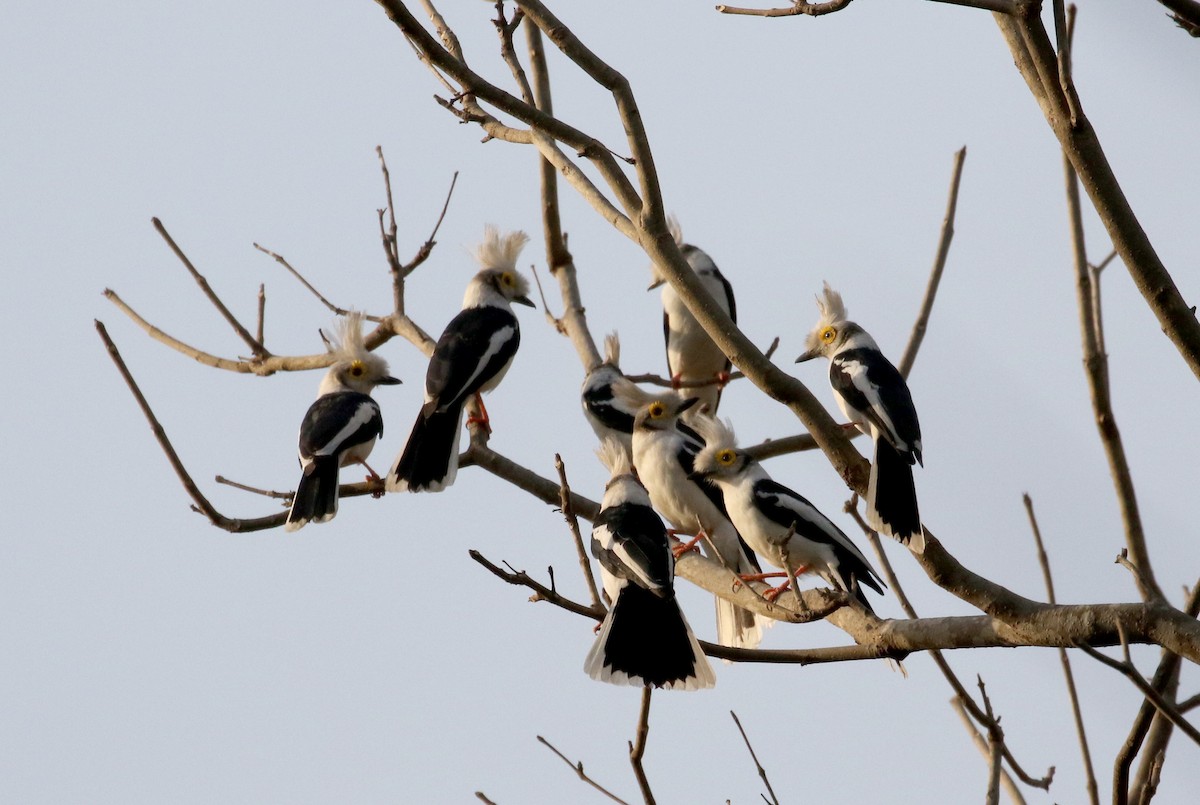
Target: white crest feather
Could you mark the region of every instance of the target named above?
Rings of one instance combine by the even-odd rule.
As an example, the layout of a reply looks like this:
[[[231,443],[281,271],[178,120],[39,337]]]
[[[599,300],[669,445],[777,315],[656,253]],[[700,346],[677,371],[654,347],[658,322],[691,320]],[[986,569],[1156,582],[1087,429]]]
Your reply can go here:
[[[620,343],[618,334],[615,331],[605,336],[605,363],[615,367],[619,368],[620,352]]]
[[[675,243],[678,247],[682,247],[684,244],[682,229],[676,216],[673,213],[668,215],[667,222],[668,229]]]
[[[705,439],[705,449],[715,451],[736,448],[737,444],[735,433],[729,420],[722,421],[714,417],[702,414],[698,414],[690,419],[689,424]]]
[[[338,319],[335,324],[335,332],[332,338],[326,338],[322,331],[322,337],[326,339],[327,348],[331,353],[335,353],[335,360],[361,360],[369,354],[366,348],[362,331],[362,313],[352,309],[345,316]]]
[[[521,251],[529,240],[529,236],[525,232],[518,230],[503,234],[494,225],[486,225],[484,239],[475,249],[473,253],[481,267],[513,271],[516,267],[516,263]]]
[[[845,321],[848,316],[840,293],[832,289],[826,281],[823,285],[823,295],[816,298],[818,308],[820,315],[819,326]]]
[[[627,379],[621,377],[621,382],[613,382],[612,389],[614,397],[627,411],[636,411],[648,405],[659,396],[646,391]]]
[[[621,441],[613,437],[605,437],[596,451],[596,455],[608,470],[613,478],[632,473],[632,466],[629,452]]]

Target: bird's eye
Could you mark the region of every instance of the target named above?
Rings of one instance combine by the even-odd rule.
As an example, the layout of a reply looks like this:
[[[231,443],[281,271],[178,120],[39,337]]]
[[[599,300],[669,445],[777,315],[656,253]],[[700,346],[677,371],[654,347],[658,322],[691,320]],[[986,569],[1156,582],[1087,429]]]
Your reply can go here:
[[[503,272],[500,276],[501,283],[507,287],[511,287],[515,284],[515,280],[513,275],[509,272]]]
[[[649,411],[650,416],[654,418],[660,418],[665,412],[665,405],[660,402],[655,402],[650,404]]]
[[[727,466],[733,464],[735,460],[735,453],[731,450],[727,449],[719,452],[716,457],[719,463]]]
[[[355,360],[351,365],[349,369],[349,374],[354,377],[361,377],[365,373],[366,369],[362,361]]]
[[[837,330],[832,327],[827,327],[821,332],[820,337],[823,342],[829,343],[833,341],[837,334]]]

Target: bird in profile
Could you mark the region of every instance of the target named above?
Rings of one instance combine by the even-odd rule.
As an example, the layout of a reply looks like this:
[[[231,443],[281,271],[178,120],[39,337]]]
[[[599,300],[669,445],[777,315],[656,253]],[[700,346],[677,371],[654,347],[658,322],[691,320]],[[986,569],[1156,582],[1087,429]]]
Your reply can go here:
[[[581,400],[586,418],[602,444],[607,439],[615,439],[631,454],[634,419],[638,408],[648,404],[653,395],[643,390],[627,378],[620,368],[620,343],[616,332],[605,337],[605,361],[591,370],[585,378],[581,391]]]
[[[736,574],[758,573],[762,570],[726,514],[719,489],[707,481],[692,477],[695,456],[705,447],[698,434],[678,421],[681,415],[697,403],[697,398],[684,399],[672,392],[655,397],[639,409],[635,417],[632,445],[634,466],[655,508],[668,522],[677,533],[694,534],[699,529],[717,555],[712,556]],[[767,620],[718,596],[716,600],[718,643],[729,646],[753,648],[761,641],[762,631]]]
[[[389,471],[386,483],[388,491],[439,491],[453,483],[458,465],[458,435],[466,402],[474,396],[480,411],[479,422],[490,430],[490,422],[480,394],[494,389],[505,375],[517,351],[520,339],[519,325],[510,305],[514,302],[532,307],[527,280],[516,271],[516,261],[529,236],[519,230],[504,235],[490,225],[474,254],[481,268],[467,286],[461,311],[450,321],[438,340],[428,366],[425,384],[425,400],[405,447]]]
[[[652,266],[654,278],[649,290],[662,286],[663,326],[668,368],[673,387],[686,396],[700,399],[701,411],[716,414],[723,387],[729,381],[730,361],[706,332],[656,266]],[[733,288],[707,253],[692,244],[685,243],[678,221],[672,215],[668,221],[669,229],[682,254],[708,293],[736,324],[737,318]]]
[[[875,447],[867,496],[867,522],[880,533],[893,537],[916,553],[923,553],[925,542],[917,502],[912,466],[923,462],[920,427],[909,389],[903,376],[883,354],[874,339],[859,325],[849,320],[841,296],[826,283],[821,297],[817,298],[819,321],[806,338],[807,350],[795,360],[799,363],[822,355],[830,360],[829,379],[840,409],[859,430],[873,439]]]
[[[592,532],[591,551],[600,563],[603,586],[612,605],[599,628],[599,633],[585,660],[584,669],[592,679],[617,684],[639,685],[681,690],[694,690],[713,687],[716,677],[684,616],[674,592],[674,561],[663,522],[652,508],[648,493],[633,473],[627,449],[615,438],[605,439],[598,454],[611,474]]]
[[[309,522],[326,522],[336,515],[338,507],[339,468],[354,463],[362,464],[376,481],[380,477],[365,463],[376,441],[383,434],[383,422],[379,406],[370,395],[376,386],[399,384],[400,380],[390,376],[386,360],[366,350],[361,329],[361,314],[351,311],[339,324],[338,335],[327,343],[333,362],[320,385],[317,398],[308,409],[300,427],[298,451],[302,474],[285,523],[285,531],[295,531]]]
[[[882,582],[866,558],[843,532],[801,495],[773,480],[759,462],[738,447],[732,428],[712,417],[696,417],[693,422],[705,440],[705,446],[695,459],[695,475],[715,482],[721,489],[730,520],[753,550],[773,566],[785,568],[790,565],[796,576],[810,572],[853,597],[867,612],[874,612],[862,589],[864,585],[882,594]],[[788,588],[790,579],[764,594],[770,601]]]

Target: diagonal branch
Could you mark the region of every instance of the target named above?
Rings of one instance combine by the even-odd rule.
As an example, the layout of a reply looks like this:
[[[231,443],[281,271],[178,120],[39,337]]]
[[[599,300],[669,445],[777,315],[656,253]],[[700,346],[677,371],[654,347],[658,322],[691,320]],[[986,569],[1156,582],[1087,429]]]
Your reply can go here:
[[[154,216],[152,223],[154,227],[167,243],[171,249],[180,260],[206,296],[222,315],[242,340],[248,345],[256,359],[260,360],[271,356],[266,349],[233,315],[210,287],[203,275],[201,275],[190,260],[169,234],[160,220]]]
[[[639,716],[636,732],[636,742],[629,742],[629,758],[646,805],[655,805],[655,800],[642,764],[649,730],[649,713],[653,687],[646,685],[643,686]]]

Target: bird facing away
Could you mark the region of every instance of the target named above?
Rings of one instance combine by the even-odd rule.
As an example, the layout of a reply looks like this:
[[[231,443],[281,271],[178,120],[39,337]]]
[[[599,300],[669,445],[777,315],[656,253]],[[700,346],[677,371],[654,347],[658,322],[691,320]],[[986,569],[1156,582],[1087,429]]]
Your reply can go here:
[[[650,402],[654,395],[641,389],[624,375],[619,367],[620,343],[616,333],[610,333],[605,340],[605,361],[590,371],[585,378],[581,391],[581,400],[586,418],[602,444],[608,438],[617,439],[631,456],[632,452],[632,436],[634,420],[637,410]]]
[[[713,481],[720,487],[731,521],[754,551],[774,566],[784,568],[789,563],[797,576],[807,572],[815,573],[831,585],[851,595],[869,612],[874,612],[859,585],[865,585],[882,594],[881,581],[867,559],[843,532],[802,496],[773,480],[762,466],[744,450],[739,450],[732,429],[714,418],[699,417],[693,420],[705,440],[705,447],[695,459],[695,474]],[[767,593],[771,600],[788,587],[789,579]]]
[[[662,286],[663,326],[668,368],[674,388],[680,389],[684,396],[699,398],[702,411],[715,415],[724,385],[728,381],[731,363],[722,351],[712,340],[656,266],[652,266],[654,278],[649,290]],[[707,253],[692,244],[685,243],[677,220],[672,215],[668,222],[671,233],[682,254],[708,293],[736,324],[737,318],[733,288]]]
[[[817,325],[807,336],[806,351],[796,359],[799,363],[822,355],[830,360],[829,379],[839,406],[846,417],[875,442],[875,455],[872,463],[867,498],[867,522],[879,532],[893,537],[916,553],[923,553],[925,542],[919,514],[912,469],[914,463],[923,463],[920,427],[909,389],[902,375],[882,353],[873,338],[856,323],[849,321],[840,295],[826,284],[817,302],[820,315]]]
[[[333,362],[319,387],[317,400],[309,407],[300,427],[298,452],[302,473],[285,525],[286,531],[295,531],[309,522],[325,522],[337,515],[339,468],[354,463],[362,464],[376,481],[379,476],[365,463],[376,441],[383,434],[383,423],[379,406],[369,395],[376,385],[395,385],[402,381],[390,376],[386,361],[365,348],[361,328],[361,314],[352,311],[339,324],[339,333],[329,345]]]
[[[627,450],[617,439],[605,439],[598,453],[611,474],[592,532],[591,551],[600,563],[602,581],[612,605],[599,628],[599,633],[586,658],[583,669],[593,679],[620,685],[640,685],[681,690],[696,690],[714,686],[716,677],[684,616],[674,592],[674,559],[663,523],[652,508],[648,493],[632,472]]]
[[[480,395],[496,387],[510,366],[520,343],[519,325],[510,305],[514,302],[530,306],[528,281],[515,270],[517,257],[529,237],[520,230],[504,235],[490,225],[474,255],[482,268],[467,286],[461,311],[448,324],[436,344],[426,373],[425,400],[406,445],[390,470],[386,484],[388,491],[440,491],[454,482],[458,464],[458,434],[467,400],[475,394],[481,413],[480,422],[491,429]]]
[[[680,428],[679,416],[697,403],[697,398],[682,399],[677,394],[663,394],[639,409],[635,419],[632,443],[634,466],[655,508],[678,533],[693,534],[700,528],[708,538],[706,547],[717,552],[715,558],[736,574],[760,573],[761,568],[726,515],[720,491],[709,482],[692,478],[694,458],[704,446],[698,435],[685,426]],[[770,621],[718,597],[716,601],[718,643],[729,646],[753,648],[760,642],[764,625]]]

